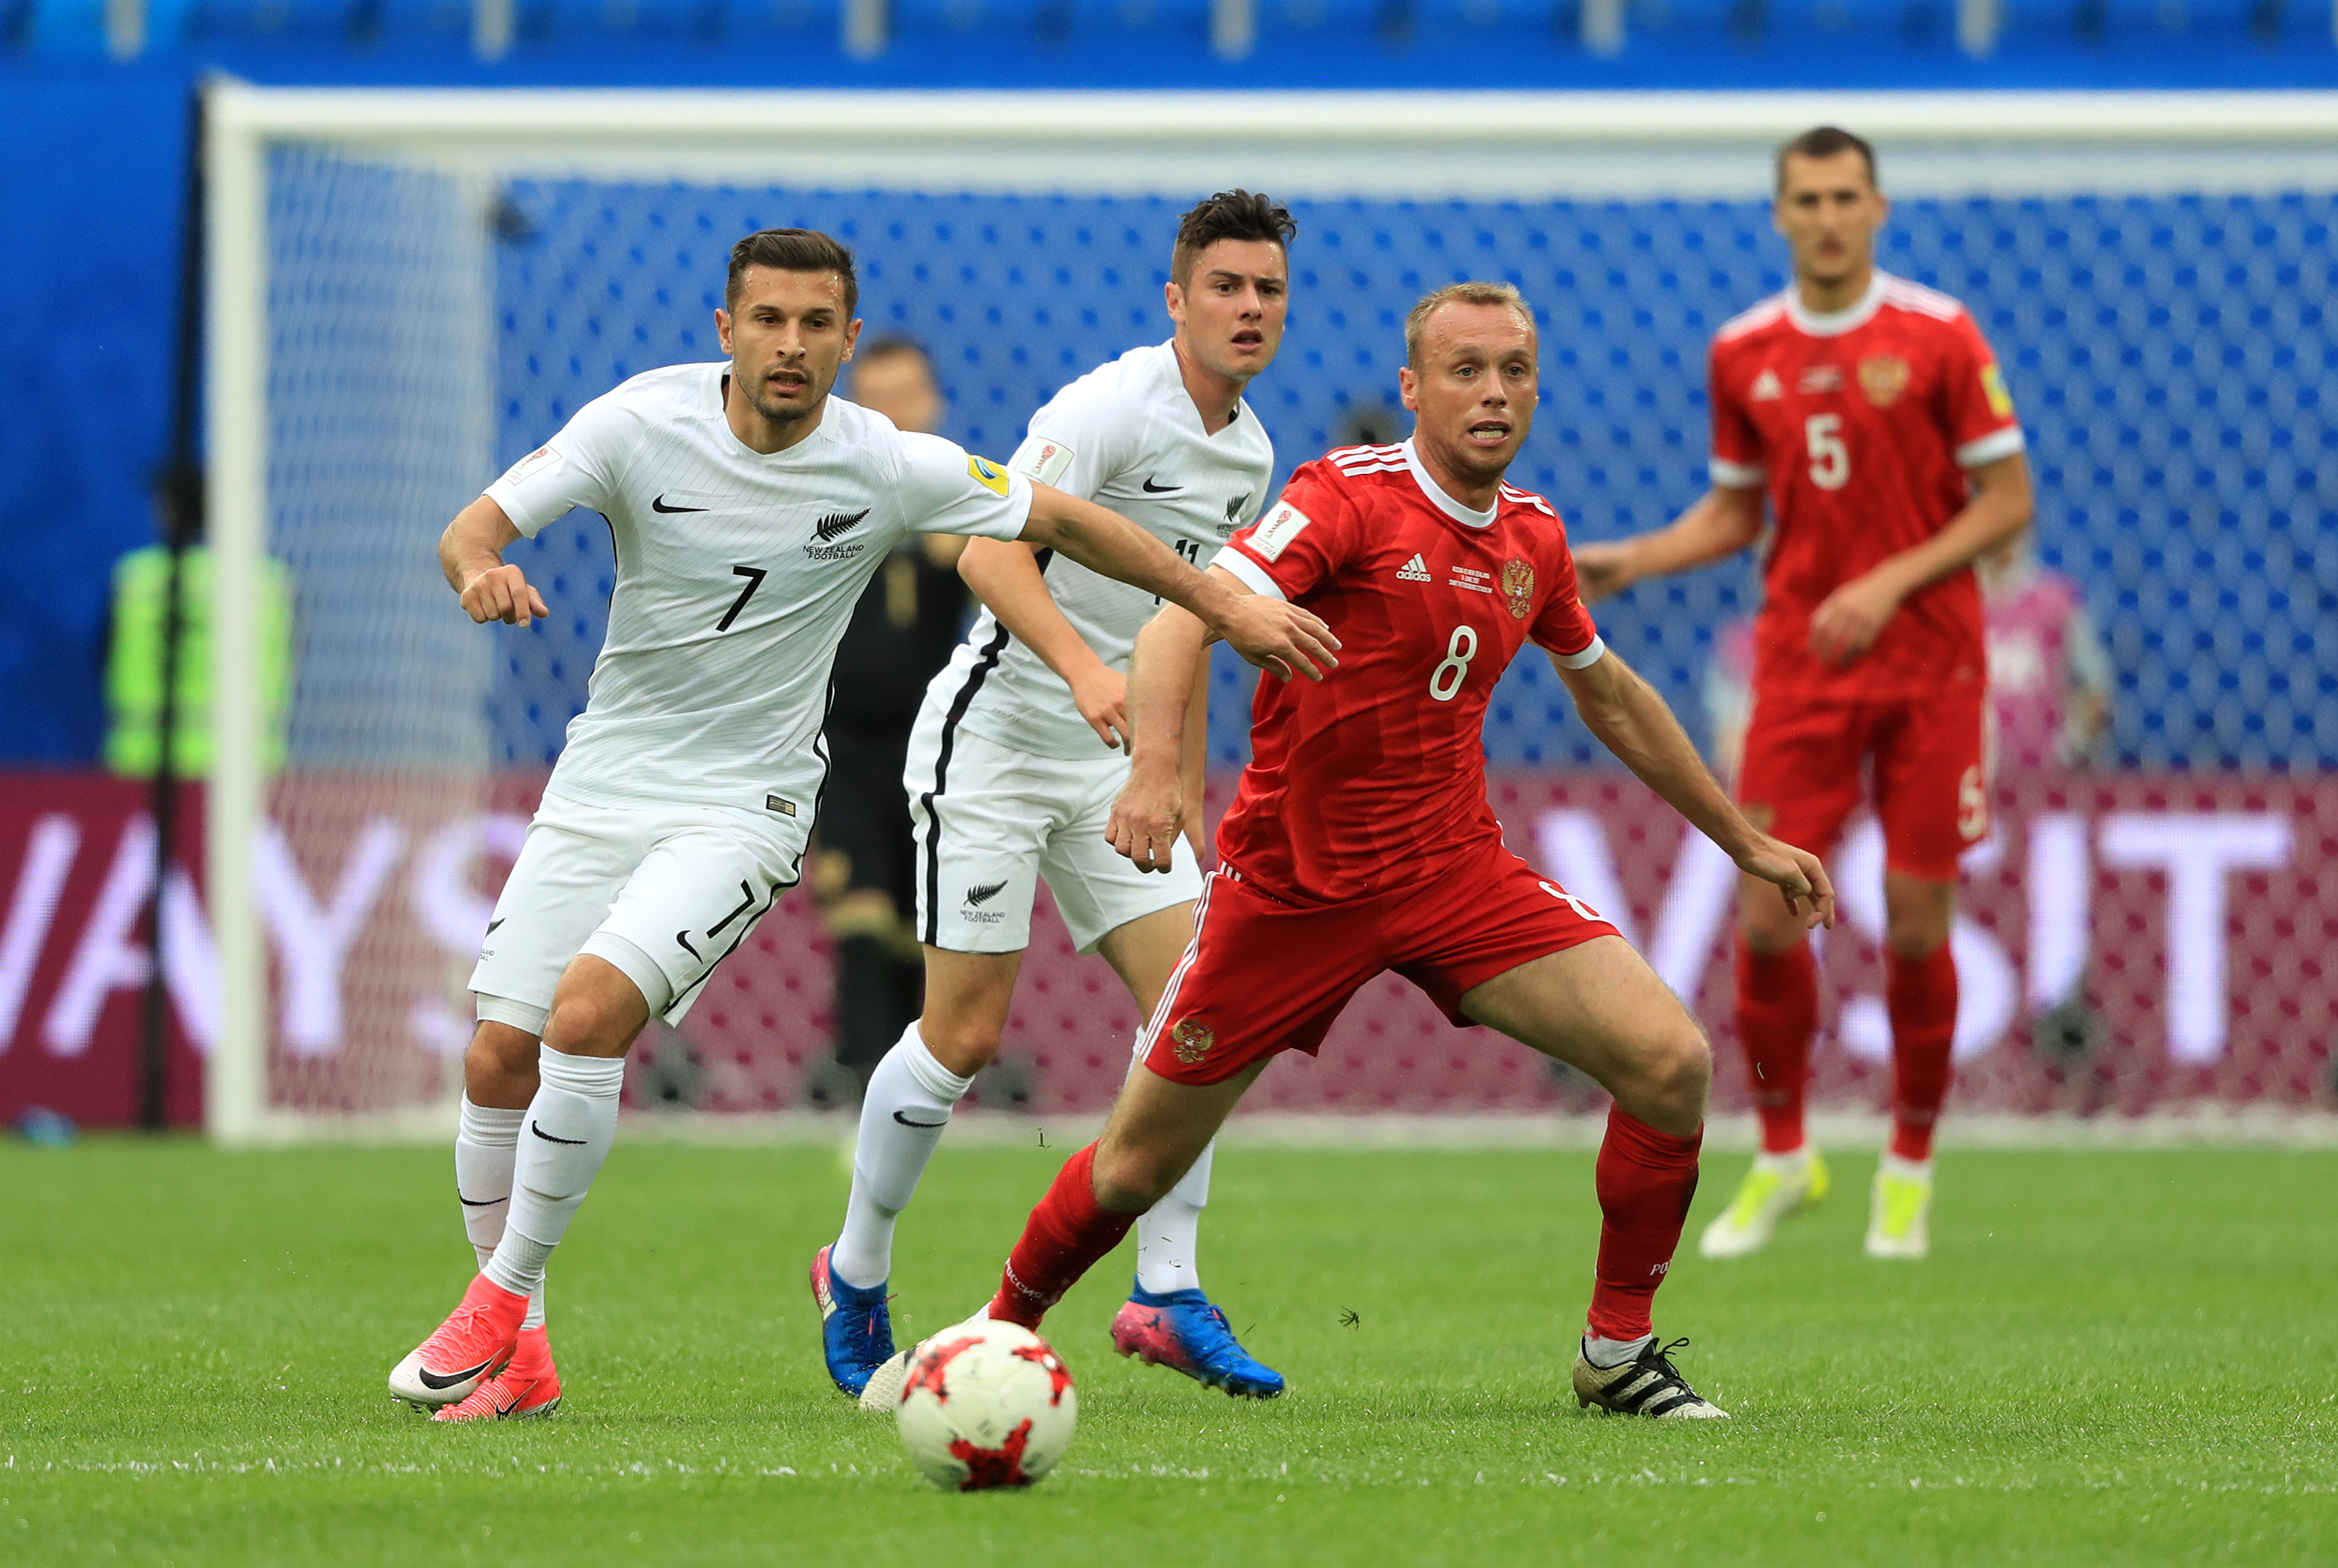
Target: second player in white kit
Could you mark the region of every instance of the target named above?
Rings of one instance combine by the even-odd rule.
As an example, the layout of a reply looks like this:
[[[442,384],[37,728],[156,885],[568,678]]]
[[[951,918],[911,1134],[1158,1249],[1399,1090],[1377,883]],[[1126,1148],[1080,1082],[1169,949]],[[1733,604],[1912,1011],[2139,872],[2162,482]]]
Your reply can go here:
[[[1140,872],[1105,838],[1112,805],[1128,776],[1125,682],[1136,635],[1160,606],[1154,596],[1056,556],[976,540],[960,567],[987,606],[949,664],[931,683],[912,738],[905,780],[917,833],[918,928],[928,956],[926,1011],[872,1074],[862,1110],[851,1198],[841,1235],[812,1265],[831,1376],[873,1406],[890,1403],[897,1366],[886,1303],[895,1219],[907,1206],[955,1105],[997,1050],[1040,880],[1045,880],[1080,952],[1103,952],[1147,1014],[1191,935],[1191,906],[1200,893],[1202,724],[1188,725],[1192,833],[1163,876]],[[1278,348],[1287,303],[1289,213],[1264,197],[1230,191],[1202,203],[1181,219],[1165,296],[1178,330],[1170,341],[1134,350],[1067,385],[1037,413],[1008,467],[1017,475],[1111,507],[1202,567],[1260,509],[1273,478],[1273,447],[1240,392]],[[1247,1356],[1200,1288],[1194,1254],[1211,1175],[1209,1154],[1140,1226],[1136,1289],[1113,1326],[1117,1347],[1243,1395],[1280,1394],[1282,1379]]]
[[[956,952],[1018,952],[1027,946],[1036,880],[1044,877],[1081,953],[1094,952],[1105,934],[1138,917],[1200,896],[1200,873],[1189,842],[1166,877],[1140,873],[1103,838],[1112,802],[1127,777],[1128,758],[1084,718],[1065,679],[986,606],[948,665],[928,686],[904,774],[918,833],[920,940]],[[1172,342],[1135,349],[1066,387],[1031,419],[1029,436],[1007,466],[1016,473],[1112,508],[1204,567],[1233,530],[1251,522],[1273,477],[1273,448],[1252,409],[1237,401],[1231,423],[1209,434],[1183,381]],[[1102,668],[1125,677],[1136,633],[1160,606],[1154,597],[1066,560],[1050,558],[1040,567],[1047,597]]]
[[[608,631],[589,694],[494,913],[472,984],[479,1003],[457,1148],[457,1192],[481,1267],[457,1309],[390,1374],[392,1394],[453,1420],[546,1414],[561,1397],[542,1322],[545,1270],[614,1140],[625,1050],[651,1016],[679,1019],[712,970],[796,877],[828,769],[820,737],[836,647],[864,585],[893,544],[910,530],[1034,540],[1239,621],[1247,645],[1267,661],[1306,674],[1314,635],[1304,623],[1248,621],[1241,600],[1215,603],[1202,575],[1128,521],[828,395],[860,330],[850,252],[810,231],[763,231],[735,246],[717,330],[730,361],[648,371],[594,401],[457,517],[441,540],[441,566],[473,618],[524,625],[549,609],[503,549],[580,506],[607,518],[618,559]]]

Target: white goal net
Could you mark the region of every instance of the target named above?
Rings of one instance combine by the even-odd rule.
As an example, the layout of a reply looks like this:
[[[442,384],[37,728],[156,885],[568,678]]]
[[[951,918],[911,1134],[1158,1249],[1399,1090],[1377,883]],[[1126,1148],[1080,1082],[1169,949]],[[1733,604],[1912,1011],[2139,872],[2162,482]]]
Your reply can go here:
[[[1883,264],[1967,300],[2005,360],[2040,478],[2039,556],[2087,604],[2115,684],[2107,730],[2088,755],[2017,759],[1998,779],[1999,830],[1970,867],[1960,1103],[2002,1111],[2132,1111],[2200,1100],[2302,1106],[2326,1098],[2333,1005],[2316,950],[2333,932],[2338,739],[2331,557],[2338,329],[2327,317],[2338,211],[2338,95],[892,94],[298,91],[223,84],[209,98],[209,405],[220,763],[209,796],[209,912],[225,985],[207,1084],[209,1125],[230,1140],[441,1119],[458,1084],[470,970],[495,889],[583,692],[603,627],[611,566],[601,520],[578,515],[516,549],[554,610],[531,630],[470,626],[437,576],[434,540],[451,515],[590,398],[643,369],[717,355],[711,319],[732,241],[765,225],[825,228],[859,251],[869,330],[910,335],[932,350],[949,400],[946,434],[999,457],[1056,386],[1166,329],[1159,300],[1175,214],[1204,193],[1241,184],[1289,201],[1301,223],[1290,337],[1252,394],[1288,469],[1341,440],[1391,432],[1401,313],[1421,291],[1469,275],[1517,281],[1543,321],[1545,402],[1519,474],[1589,538],[1661,524],[1704,484],[1704,343],[1720,322],[1783,281],[1764,203],[1773,144],[1817,122],[1842,123],[1876,140],[1896,209]],[[1545,671],[1520,667],[1497,697],[1487,747],[1511,843],[1619,917],[1724,1041],[1721,1105],[1743,1104],[1727,1035],[1726,879],[1596,753]],[[1589,1104],[1583,1086],[1479,1031],[1455,1031],[1397,981],[1361,995],[1318,1063],[1278,1066],[1254,1099],[1284,1110],[1534,1113]],[[799,892],[727,964],[668,1052],[663,1091],[709,1115],[791,1109],[830,1041],[833,981],[815,912]],[[1091,1109],[1111,1094],[1135,1019],[1110,974],[1044,921],[1009,1031],[1043,1109]],[[1715,653],[1755,601],[1751,568],[1737,562],[1601,606],[1602,628],[1707,739]],[[1871,1106],[1881,1095],[1876,905],[1851,888],[1853,919],[1828,950],[1828,1030],[1813,1070],[1820,1105]],[[295,647],[284,765],[270,774],[255,614],[271,557],[291,588]],[[1241,675],[1224,666],[1211,730],[1221,798],[1244,745]],[[1840,860],[1863,878],[1876,852],[1855,830]]]

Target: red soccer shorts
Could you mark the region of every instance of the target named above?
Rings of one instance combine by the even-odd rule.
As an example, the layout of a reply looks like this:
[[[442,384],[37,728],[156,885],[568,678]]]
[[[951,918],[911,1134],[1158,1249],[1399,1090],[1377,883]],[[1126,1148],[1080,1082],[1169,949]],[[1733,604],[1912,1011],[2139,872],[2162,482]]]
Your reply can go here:
[[[1454,1023],[1469,1025],[1459,1008],[1464,992],[1523,963],[1616,932],[1607,922],[1490,838],[1483,848],[1434,865],[1397,889],[1344,903],[1310,906],[1283,902],[1225,869],[1211,873],[1196,912],[1196,932],[1140,1042],[1139,1057],[1152,1071],[1172,1081],[1194,1085],[1218,1083],[1284,1050],[1317,1051],[1331,1025],[1359,988],[1384,971],[1394,971],[1425,991]]]
[[[1862,774],[1869,774],[1890,870],[1926,880],[1956,882],[1960,853],[1987,834],[1989,820],[1983,741],[1985,690],[1977,685],[1919,701],[1845,702],[1757,693],[1746,735],[1737,794],[1750,818],[1775,837],[1823,856],[1829,853],[1862,794]]]

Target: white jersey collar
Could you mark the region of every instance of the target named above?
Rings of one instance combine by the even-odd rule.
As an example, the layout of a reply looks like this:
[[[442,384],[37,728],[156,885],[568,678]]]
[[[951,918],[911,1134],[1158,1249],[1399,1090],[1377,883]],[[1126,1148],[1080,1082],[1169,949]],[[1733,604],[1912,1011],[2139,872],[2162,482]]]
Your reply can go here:
[[[1790,283],[1784,295],[1788,317],[1799,330],[1812,336],[1828,337],[1842,335],[1868,323],[1880,310],[1891,278],[1880,268],[1874,271],[1869,287],[1859,300],[1839,312],[1813,312],[1803,303],[1799,283]]]
[[[1400,445],[1406,464],[1422,492],[1446,515],[1465,526],[1483,529],[1495,523],[1499,506],[1498,494],[1496,507],[1482,511],[1466,507],[1445,492],[1429,474],[1418,457],[1412,439],[1409,438]]]

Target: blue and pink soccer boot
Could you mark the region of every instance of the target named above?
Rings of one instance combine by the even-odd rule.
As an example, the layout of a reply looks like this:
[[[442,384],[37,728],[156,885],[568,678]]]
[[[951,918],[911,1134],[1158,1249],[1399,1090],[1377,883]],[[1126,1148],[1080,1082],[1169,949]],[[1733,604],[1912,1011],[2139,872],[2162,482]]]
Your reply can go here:
[[[1223,1388],[1231,1396],[1262,1399],[1279,1396],[1286,1386],[1281,1375],[1254,1359],[1238,1343],[1223,1311],[1210,1302],[1201,1289],[1192,1288],[1155,1295],[1137,1286],[1111,1325],[1115,1349],[1149,1364],[1169,1367],[1208,1386]]]

